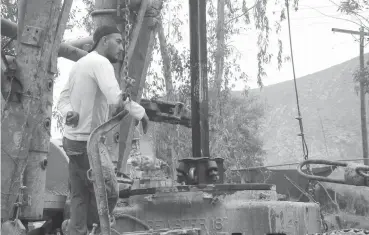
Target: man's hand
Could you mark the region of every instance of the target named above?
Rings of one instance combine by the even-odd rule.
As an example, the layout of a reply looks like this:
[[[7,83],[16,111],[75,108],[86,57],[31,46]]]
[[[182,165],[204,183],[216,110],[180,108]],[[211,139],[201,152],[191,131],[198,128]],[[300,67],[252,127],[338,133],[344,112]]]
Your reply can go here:
[[[78,113],[73,111],[69,111],[66,116],[66,123],[64,123],[68,126],[72,126],[74,128],[78,125],[79,119],[79,115]]]
[[[141,120],[144,134],[146,134],[148,130],[149,123],[149,119],[146,113],[145,114],[144,116]]]
[[[130,100],[131,98],[129,93],[123,93],[122,96],[122,100],[125,102]]]
[[[113,112],[112,111],[112,115],[113,117],[117,115],[125,109],[125,104],[130,101],[130,95],[126,93],[122,93],[120,103],[119,101],[118,105],[115,105],[114,108],[115,108]]]

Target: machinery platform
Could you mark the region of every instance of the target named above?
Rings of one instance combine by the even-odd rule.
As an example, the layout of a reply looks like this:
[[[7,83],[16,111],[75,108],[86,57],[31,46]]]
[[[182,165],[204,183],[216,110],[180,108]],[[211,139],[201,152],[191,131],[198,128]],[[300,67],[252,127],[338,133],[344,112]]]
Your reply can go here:
[[[133,190],[124,207],[117,207],[114,212],[116,219],[116,230],[122,233],[145,230],[143,224],[155,230],[167,229],[200,228],[202,234],[222,234],[237,235],[241,234],[254,235],[290,234],[292,235],[317,233],[321,231],[321,226],[319,206],[314,203],[306,203],[282,201],[277,201],[277,194],[274,186],[266,184],[240,184],[232,185],[225,184],[221,185],[193,186],[183,186],[143,189]],[[126,215],[137,217],[141,222],[128,219]]]

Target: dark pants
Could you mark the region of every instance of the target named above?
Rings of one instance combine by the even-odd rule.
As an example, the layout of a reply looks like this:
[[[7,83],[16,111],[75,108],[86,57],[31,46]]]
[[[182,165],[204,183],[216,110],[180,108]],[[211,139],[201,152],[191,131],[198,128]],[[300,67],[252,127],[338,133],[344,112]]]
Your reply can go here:
[[[69,159],[69,169],[70,191],[70,208],[69,235],[86,235],[88,230],[92,228],[92,223],[99,223],[99,219],[97,211],[96,200],[94,194],[93,184],[87,178],[87,171],[90,167],[86,148],[87,142],[81,141],[73,141],[63,137],[63,147]]]

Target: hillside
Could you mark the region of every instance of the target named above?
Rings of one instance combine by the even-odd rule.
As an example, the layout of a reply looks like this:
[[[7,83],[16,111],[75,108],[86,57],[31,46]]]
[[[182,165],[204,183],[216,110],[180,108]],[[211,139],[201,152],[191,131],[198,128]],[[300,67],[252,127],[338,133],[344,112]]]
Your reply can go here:
[[[354,89],[352,74],[359,64],[358,57],[316,73],[302,77],[297,79],[297,83],[305,133],[309,151],[309,158],[318,159],[353,159],[362,157],[360,121],[360,105],[359,98]],[[297,114],[296,101],[293,80],[264,87],[262,91],[255,89],[250,91],[250,95],[258,97],[265,109],[265,116],[262,135],[266,152],[265,161],[266,165],[285,163],[298,162],[302,160],[301,138],[297,136],[299,132],[298,122],[295,118]],[[141,153],[150,156],[154,155],[150,136],[151,128],[148,135],[141,135]],[[232,96],[241,97],[241,92],[234,91]],[[365,59],[369,58],[368,53]]]
[[[304,129],[309,150],[309,158],[318,159],[348,159],[361,158],[362,154],[360,118],[360,103],[359,98],[354,89],[354,85],[352,74],[359,64],[359,59],[356,58],[351,60],[316,73],[302,77],[297,80],[301,110],[303,119]],[[293,80],[284,82],[264,87],[262,91],[255,89],[250,91],[250,95],[258,97],[265,108],[266,113],[262,135],[267,153],[265,161],[265,164],[275,164],[300,161],[302,160],[301,138],[297,136],[299,132],[298,122],[295,118],[297,114],[296,101]],[[234,95],[239,96],[241,92],[235,92]],[[366,60],[369,58],[369,54],[365,54]]]

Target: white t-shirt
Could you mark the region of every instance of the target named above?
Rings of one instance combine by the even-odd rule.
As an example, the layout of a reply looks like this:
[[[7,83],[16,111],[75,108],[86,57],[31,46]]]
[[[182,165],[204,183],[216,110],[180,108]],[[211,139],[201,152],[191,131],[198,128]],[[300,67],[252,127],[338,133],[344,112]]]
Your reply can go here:
[[[70,140],[83,141],[87,141],[90,134],[94,129],[108,120],[109,108],[109,104],[118,104],[121,97],[122,92],[116,79],[113,66],[108,59],[93,51],[76,62],[72,68],[67,82],[61,93],[57,107],[65,118],[67,112],[72,111],[79,113],[79,121],[77,127],[65,126],[64,132],[64,136]],[[145,109],[134,101],[130,101],[124,106],[135,119],[141,120],[145,114]]]

